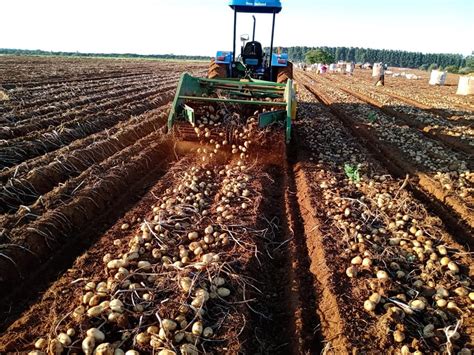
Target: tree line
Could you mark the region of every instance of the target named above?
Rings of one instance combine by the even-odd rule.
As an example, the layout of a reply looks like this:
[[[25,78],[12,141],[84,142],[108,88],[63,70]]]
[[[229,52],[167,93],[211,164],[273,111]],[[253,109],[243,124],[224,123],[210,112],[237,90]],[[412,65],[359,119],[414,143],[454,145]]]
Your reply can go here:
[[[352,61],[357,63],[374,62],[383,62],[391,66],[401,67],[418,68],[426,70],[434,68],[444,68],[450,71],[455,72],[466,73],[474,71],[474,54],[466,57],[459,54],[438,54],[395,50],[376,49],[353,47],[316,47],[295,46],[291,47],[281,47],[282,51],[288,53],[290,60],[294,62],[305,62],[307,53],[314,50],[319,50],[325,53],[331,59],[335,60]],[[0,48],[0,55],[24,55],[78,57],[96,57],[134,59],[132,58],[149,59],[182,60],[198,60],[209,61],[209,56],[163,54],[152,54],[148,55],[131,53],[88,53],[38,50],[10,49]],[[270,48],[266,48],[267,53]]]
[[[329,54],[337,61],[350,61],[358,63],[373,62],[382,62],[392,66],[398,67],[419,68],[425,66],[427,67],[433,64],[444,68],[448,66],[466,67],[466,58],[459,54],[433,53],[410,52],[406,51],[396,50],[377,49],[353,47],[315,47],[297,46],[295,47],[284,47],[281,49],[289,55],[289,59],[294,62],[304,62],[306,54],[312,50],[320,49]]]
[[[35,50],[13,49],[0,48],[0,54],[7,55],[13,55],[48,56],[78,57],[96,57],[134,59],[134,58],[147,59],[156,59],[179,60],[209,60],[208,56],[185,55],[165,54],[156,54],[146,55],[130,53],[87,53],[73,52],[53,51]]]

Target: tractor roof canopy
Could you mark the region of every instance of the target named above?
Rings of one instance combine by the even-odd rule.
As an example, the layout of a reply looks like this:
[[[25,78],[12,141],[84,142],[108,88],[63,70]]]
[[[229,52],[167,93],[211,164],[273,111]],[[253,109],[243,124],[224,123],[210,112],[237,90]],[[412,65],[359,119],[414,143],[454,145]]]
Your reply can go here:
[[[278,13],[282,10],[281,0],[229,0],[229,6],[233,9],[239,12],[254,13]]]

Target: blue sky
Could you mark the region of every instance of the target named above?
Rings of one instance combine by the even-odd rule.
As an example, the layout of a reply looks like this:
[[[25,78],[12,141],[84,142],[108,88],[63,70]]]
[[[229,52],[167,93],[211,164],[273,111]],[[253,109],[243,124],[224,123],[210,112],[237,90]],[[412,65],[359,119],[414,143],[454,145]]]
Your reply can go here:
[[[217,49],[230,50],[232,45],[232,27],[233,15],[225,0],[18,0],[2,1],[0,19],[2,26],[0,48],[16,48],[92,52],[115,52],[162,53],[213,55]],[[474,50],[474,0],[359,0],[320,1],[300,0],[282,0],[283,10],[277,17],[275,36],[275,44],[285,46],[296,45],[319,46],[355,46],[429,52],[443,52],[469,54]],[[270,32],[270,15],[258,15],[256,39],[269,46]],[[251,15],[243,14],[239,18],[238,34],[251,32]]]

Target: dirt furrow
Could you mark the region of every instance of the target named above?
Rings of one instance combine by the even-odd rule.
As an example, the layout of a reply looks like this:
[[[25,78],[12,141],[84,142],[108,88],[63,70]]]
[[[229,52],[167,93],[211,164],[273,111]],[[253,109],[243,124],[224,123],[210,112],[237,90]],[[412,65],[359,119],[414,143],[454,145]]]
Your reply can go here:
[[[0,222],[3,227],[3,235],[8,236],[8,230],[13,224],[17,226],[23,224],[25,219],[33,219],[39,215],[37,208],[45,204],[43,195],[59,184],[79,175],[87,169],[104,160],[136,142],[150,133],[158,131],[166,122],[166,105],[146,115],[139,116],[140,122],[101,141],[97,141],[83,149],[77,149],[48,164],[30,171],[26,177],[10,179],[2,188],[0,192],[0,199],[3,211],[9,213],[18,212],[15,214],[0,216]],[[36,207],[25,207],[37,200]]]
[[[152,166],[165,166],[172,156],[169,142],[157,136],[157,141],[151,144],[148,140],[144,146],[137,142],[143,149],[139,154],[120,165],[114,164],[100,173],[95,174],[78,189],[72,193],[70,200],[61,204],[52,210],[48,210],[39,218],[13,235],[9,243],[1,245],[2,255],[0,262],[0,273],[1,297],[6,296],[14,284],[27,278],[28,271],[47,261],[51,255],[51,251],[59,248],[73,238],[77,238],[84,226],[91,222],[110,207],[112,201],[119,198],[138,177],[146,175],[150,170]]]
[[[69,124],[82,116],[89,114],[107,110],[118,106],[128,102],[132,102],[138,96],[146,92],[152,93],[158,87],[164,90],[168,89],[171,90],[175,87],[176,79],[169,81],[162,81],[158,82],[154,85],[143,85],[127,90],[116,93],[113,92],[105,95],[102,99],[96,101],[92,98],[83,99],[84,103],[77,106],[66,104],[67,108],[61,110],[61,113],[54,112],[43,116],[34,117],[14,124],[9,126],[5,125],[0,133],[0,137],[5,142],[13,142],[23,139],[27,139],[31,137],[31,132],[35,132],[36,135],[49,131],[63,124]]]
[[[450,134],[449,128],[436,126],[427,125],[416,120],[417,115],[412,115],[401,112],[391,107],[382,104],[364,95],[342,87],[341,90],[369,104],[373,107],[381,110],[385,113],[389,115],[397,118],[410,127],[416,128],[430,139],[434,139],[439,141],[449,148],[472,157],[474,154],[474,136],[461,137],[459,138]],[[464,126],[464,129],[469,128]]]
[[[33,157],[58,149],[72,142],[111,127],[119,122],[127,119],[134,115],[139,115],[151,109],[157,108],[164,103],[170,101],[173,91],[151,90],[153,91],[138,94],[132,99],[127,99],[127,102],[115,108],[121,110],[117,111],[110,109],[101,114],[94,113],[87,116],[78,118],[74,121],[70,122],[48,132],[39,134],[35,137],[31,137],[30,140],[22,140],[18,142],[13,142],[9,141],[0,148],[0,155],[2,159],[0,167],[9,167],[22,162]]]
[[[145,81],[156,76],[149,73],[146,74],[121,77],[120,76],[104,80],[82,82],[77,85],[73,83],[66,83],[60,86],[52,88],[46,86],[37,90],[37,92],[23,88],[16,91],[10,91],[11,98],[8,107],[16,111],[21,110],[30,109],[55,102],[59,100],[64,101],[80,96],[89,96],[114,89],[121,88]]]
[[[451,225],[453,221],[459,221],[452,226],[457,230],[464,230],[464,238],[468,240],[474,226],[474,220],[469,201],[472,199],[469,194],[463,200],[457,195],[451,194],[442,187],[440,183],[435,181],[435,174],[418,167],[420,160],[407,160],[405,152],[398,151],[398,147],[386,143],[377,136],[377,127],[373,127],[368,124],[355,120],[355,116],[347,114],[353,110],[347,106],[338,103],[319,88],[306,81],[308,89],[330,108],[355,134],[359,136],[365,141],[370,143],[372,148],[381,155],[378,155],[395,174],[408,173],[417,178],[417,182],[425,195],[432,196],[441,204],[445,204],[448,208],[444,208],[444,212],[441,216],[447,223]],[[426,197],[427,202],[433,198]],[[441,169],[447,169],[446,166]]]
[[[419,252],[412,258],[409,245],[414,246],[425,243],[441,250],[446,246],[457,265],[463,265],[462,277],[457,285],[471,284],[472,272],[470,268],[472,261],[465,248],[456,242],[457,235],[448,233],[438,217],[432,215],[406,188],[408,180],[392,178],[365,148],[361,147],[332,113],[303,87],[299,91],[299,117],[295,129],[298,158],[294,168],[298,199],[304,223],[306,243],[311,262],[309,267],[317,294],[316,301],[325,352],[331,354],[360,353],[374,353],[383,350],[389,353],[418,350],[429,353],[445,346],[441,330],[428,339],[419,337],[431,321],[435,329],[458,322],[462,325],[462,339],[455,346],[456,351],[471,342],[474,324],[456,312],[440,313],[440,306],[432,306],[430,288],[449,287],[451,276],[435,266],[433,253],[427,248],[426,256]],[[404,319],[397,316],[405,304],[417,304],[417,294],[409,291],[414,288],[422,295],[421,299],[428,304],[422,315],[413,319],[408,309]],[[452,295],[453,299],[468,306],[470,300]],[[425,279],[426,266],[430,270],[431,282]],[[427,262],[428,254],[433,260]]]

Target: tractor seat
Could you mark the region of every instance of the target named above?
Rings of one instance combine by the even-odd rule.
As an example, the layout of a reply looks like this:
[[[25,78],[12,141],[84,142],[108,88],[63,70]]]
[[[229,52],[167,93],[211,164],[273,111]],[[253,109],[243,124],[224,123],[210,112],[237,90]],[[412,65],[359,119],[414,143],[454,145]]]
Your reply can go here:
[[[247,43],[246,44],[244,48],[243,53],[244,64],[248,65],[257,66],[261,66],[263,61],[263,51],[261,43],[260,43],[256,41],[251,41]]]

